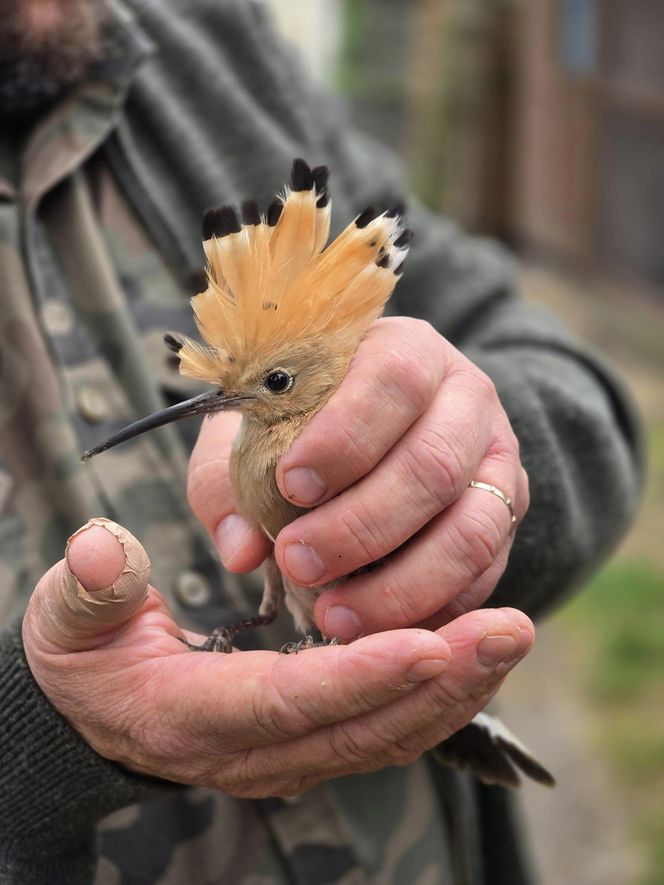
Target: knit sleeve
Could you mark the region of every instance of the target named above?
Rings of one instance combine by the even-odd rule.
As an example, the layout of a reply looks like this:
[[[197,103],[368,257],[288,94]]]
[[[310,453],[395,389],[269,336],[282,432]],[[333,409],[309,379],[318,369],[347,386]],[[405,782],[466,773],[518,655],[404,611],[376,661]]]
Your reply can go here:
[[[389,307],[391,313],[418,316],[429,321],[492,379],[519,442],[522,462],[529,476],[531,501],[528,513],[518,529],[506,571],[486,605],[513,605],[533,616],[540,615],[582,583],[599,566],[628,528],[637,507],[643,478],[643,450],[640,422],[628,390],[601,355],[573,336],[555,316],[524,300],[518,290],[515,261],[503,247],[493,241],[464,234],[457,226],[412,202],[407,224],[416,232],[404,273]],[[364,200],[385,205],[399,196],[399,178],[391,158],[369,138],[351,134],[334,138],[350,190],[360,191],[360,182],[373,181],[374,194],[364,193]]]
[[[469,236],[451,221],[426,209],[410,197],[397,161],[384,146],[342,122],[332,102],[309,97],[309,112],[318,122],[324,144],[324,159],[330,164],[336,195],[341,191],[341,202],[360,212],[367,205],[388,207],[404,198],[408,206],[407,224],[415,233],[403,275],[389,305],[389,313],[422,317],[471,359],[492,379],[520,444],[522,462],[530,477],[531,509],[519,527],[505,574],[486,605],[513,605],[532,615],[540,615],[581,583],[602,562],[627,529],[638,505],[643,475],[643,457],[640,422],[628,391],[602,357],[574,337],[556,317],[525,301],[518,290],[516,262],[506,249],[490,239]]]
[[[409,195],[395,158],[381,145],[350,127],[337,106],[303,71],[293,50],[278,38],[263,4],[206,0],[195,5],[198,17],[186,16],[189,42],[183,43],[182,24],[166,29],[158,6],[145,0],[133,0],[152,38],[178,56],[177,66],[156,56],[138,81],[130,103],[123,146],[160,215],[193,270],[201,257],[196,225],[204,206],[253,195],[267,202],[295,155],[330,165],[333,231],[337,231],[367,205],[388,208],[404,197],[409,205],[408,224],[416,233],[404,271],[388,309],[392,312],[424,318],[492,377],[520,443],[522,459],[531,479],[531,508],[517,533],[507,570],[489,603],[508,603],[538,615],[581,582],[622,536],[635,510],[641,485],[642,461],[639,424],[629,398],[618,379],[586,345],[574,339],[558,320],[523,301],[517,289],[514,260],[498,243],[465,235],[454,223],[420,207]],[[178,134],[177,127],[186,118],[179,95],[187,84],[187,131]],[[223,84],[214,97],[215,115],[205,112],[212,104],[207,83]],[[195,39],[198,52],[192,61],[189,45]],[[179,9],[185,0],[171,0]],[[201,90],[188,88],[195,80]]]
[[[408,223],[415,233],[403,275],[388,308],[392,314],[413,315],[426,319],[492,379],[519,442],[522,462],[529,476],[531,507],[518,529],[506,571],[486,605],[512,605],[538,617],[580,585],[600,565],[626,531],[638,505],[643,478],[644,462],[640,421],[628,390],[603,357],[570,333],[556,316],[525,300],[518,290],[515,259],[499,243],[465,234],[456,225],[411,201]],[[399,195],[399,178],[391,157],[365,135],[334,136],[344,163],[337,168],[351,170],[347,187],[358,192],[360,181],[373,180],[374,192],[363,199],[387,205]]]
[[[105,816],[122,807],[178,789],[175,785],[136,775],[101,757],[74,732],[50,704],[35,682],[25,658],[19,626],[0,634],[0,708],[3,712],[0,747],[0,882],[21,885],[81,885],[92,881],[97,858],[95,824]]]

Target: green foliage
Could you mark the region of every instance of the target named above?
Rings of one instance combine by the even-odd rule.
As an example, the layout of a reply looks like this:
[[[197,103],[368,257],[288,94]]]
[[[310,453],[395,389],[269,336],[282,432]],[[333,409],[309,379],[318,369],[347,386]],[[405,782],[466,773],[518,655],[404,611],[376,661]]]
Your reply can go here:
[[[664,865],[664,571],[654,566],[631,560],[617,560],[603,570],[584,592],[569,607],[561,618],[571,636],[584,650],[581,656],[581,670],[584,675],[584,686],[597,714],[599,748],[605,752],[625,790],[625,800],[632,809],[635,833],[644,846],[648,866],[639,885],[662,885]],[[664,453],[664,433],[661,438]]]
[[[636,703],[649,688],[661,681],[664,688],[664,574],[653,567],[635,562],[619,560],[602,571],[584,592],[568,608],[565,618],[577,621],[591,631],[595,654],[588,676],[588,687],[595,700],[606,703]]]

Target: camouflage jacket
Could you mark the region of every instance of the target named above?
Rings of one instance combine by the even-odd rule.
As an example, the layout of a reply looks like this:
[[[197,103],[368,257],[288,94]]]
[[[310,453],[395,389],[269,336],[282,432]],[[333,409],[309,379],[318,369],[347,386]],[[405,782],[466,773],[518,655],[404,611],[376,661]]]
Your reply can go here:
[[[403,189],[389,157],[377,146],[343,128],[329,102],[316,93],[273,35],[258,4],[236,0],[133,0],[125,5],[116,0],[113,9],[113,49],[77,90],[23,137],[0,134],[0,610],[6,629],[0,642],[0,713],[7,728],[0,749],[0,880],[9,882],[322,883],[526,882],[506,796],[422,760],[414,766],[334,781],[292,802],[235,800],[211,791],[180,789],[131,774],[94,754],[61,720],[32,682],[14,623],[41,574],[61,556],[67,536],[93,515],[107,515],[140,537],[154,563],[153,582],[169,599],[181,622],[205,630],[253,609],[256,581],[235,579],[221,571],[183,496],[187,456],[196,428],[165,428],[82,466],[79,453],[132,419],[194,392],[168,361],[161,340],[165,330],[193,331],[187,296],[198,290],[203,257],[197,230],[204,207],[253,195],[265,203],[279,187],[294,155],[331,165],[337,226],[366,203],[394,201]],[[425,317],[492,375],[517,434],[531,479],[532,508],[518,535],[506,575],[490,601],[540,613],[600,558],[628,522],[638,490],[637,432],[628,405],[610,373],[549,318],[522,303],[515,292],[511,263],[496,245],[468,240],[450,224],[415,207],[411,222],[417,233],[412,259],[390,310]],[[283,638],[273,631],[263,640],[277,646]]]

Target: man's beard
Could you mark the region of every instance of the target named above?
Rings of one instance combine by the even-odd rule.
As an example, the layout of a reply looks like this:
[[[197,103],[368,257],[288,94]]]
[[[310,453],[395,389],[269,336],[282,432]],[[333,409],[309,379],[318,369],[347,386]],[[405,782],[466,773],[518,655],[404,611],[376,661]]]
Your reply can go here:
[[[106,18],[106,0],[0,0],[0,129],[20,128],[45,112],[84,78],[91,64],[103,55],[103,25]]]

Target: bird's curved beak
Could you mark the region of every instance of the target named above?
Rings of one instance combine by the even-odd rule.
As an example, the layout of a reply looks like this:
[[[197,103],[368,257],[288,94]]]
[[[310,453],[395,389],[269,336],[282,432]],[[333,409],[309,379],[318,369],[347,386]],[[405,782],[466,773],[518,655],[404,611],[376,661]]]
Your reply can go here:
[[[116,433],[103,442],[82,454],[81,460],[86,461],[98,454],[148,431],[184,418],[230,410],[235,410],[252,397],[244,396],[230,396],[224,395],[223,391],[219,390],[201,394],[187,400],[166,408],[136,421]]]

